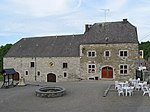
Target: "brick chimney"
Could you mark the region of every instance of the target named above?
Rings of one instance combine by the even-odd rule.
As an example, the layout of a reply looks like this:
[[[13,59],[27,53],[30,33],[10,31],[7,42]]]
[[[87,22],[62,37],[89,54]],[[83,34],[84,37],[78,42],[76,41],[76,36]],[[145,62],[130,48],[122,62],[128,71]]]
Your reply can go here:
[[[88,32],[92,25],[88,24],[86,24],[85,27],[85,32]]]
[[[129,21],[127,19],[123,19],[123,23],[125,24]]]

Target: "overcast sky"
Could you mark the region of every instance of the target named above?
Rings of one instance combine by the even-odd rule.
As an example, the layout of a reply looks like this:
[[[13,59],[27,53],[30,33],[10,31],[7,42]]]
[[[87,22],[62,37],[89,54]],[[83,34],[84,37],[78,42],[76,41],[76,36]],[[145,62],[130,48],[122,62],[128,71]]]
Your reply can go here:
[[[0,45],[4,45],[8,43],[14,43],[21,39],[21,38],[37,36],[54,35],[78,34],[84,34],[84,27],[86,23],[92,24],[101,22],[105,22],[105,13],[107,22],[117,21],[121,21],[126,18],[135,26],[137,27],[138,31],[138,35],[139,41],[146,41],[150,40],[150,0],[0,0]]]

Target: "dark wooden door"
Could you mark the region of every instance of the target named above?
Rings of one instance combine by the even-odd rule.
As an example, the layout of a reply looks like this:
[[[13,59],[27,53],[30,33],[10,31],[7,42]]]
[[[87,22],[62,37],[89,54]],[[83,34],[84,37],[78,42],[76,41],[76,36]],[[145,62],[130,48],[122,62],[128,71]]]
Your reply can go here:
[[[113,69],[110,67],[104,67],[102,70],[102,78],[113,78]]]
[[[52,73],[51,73],[47,75],[47,82],[56,82],[56,75]]]
[[[13,80],[18,81],[19,81],[19,73],[17,71],[13,76]]]

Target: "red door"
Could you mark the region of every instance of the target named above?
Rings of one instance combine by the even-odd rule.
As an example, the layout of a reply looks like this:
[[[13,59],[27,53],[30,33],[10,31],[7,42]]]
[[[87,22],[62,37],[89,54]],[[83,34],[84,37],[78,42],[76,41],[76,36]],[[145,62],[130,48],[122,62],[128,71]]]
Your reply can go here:
[[[113,69],[110,67],[104,67],[102,70],[102,78],[113,78]]]

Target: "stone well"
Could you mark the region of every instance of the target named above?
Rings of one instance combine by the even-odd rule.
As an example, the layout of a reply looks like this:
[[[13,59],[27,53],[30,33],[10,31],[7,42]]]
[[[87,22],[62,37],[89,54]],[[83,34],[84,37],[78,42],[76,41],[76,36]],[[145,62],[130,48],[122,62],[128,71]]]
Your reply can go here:
[[[51,98],[59,97],[64,95],[65,93],[65,88],[61,87],[42,87],[38,89],[35,91],[36,96],[40,97]]]

